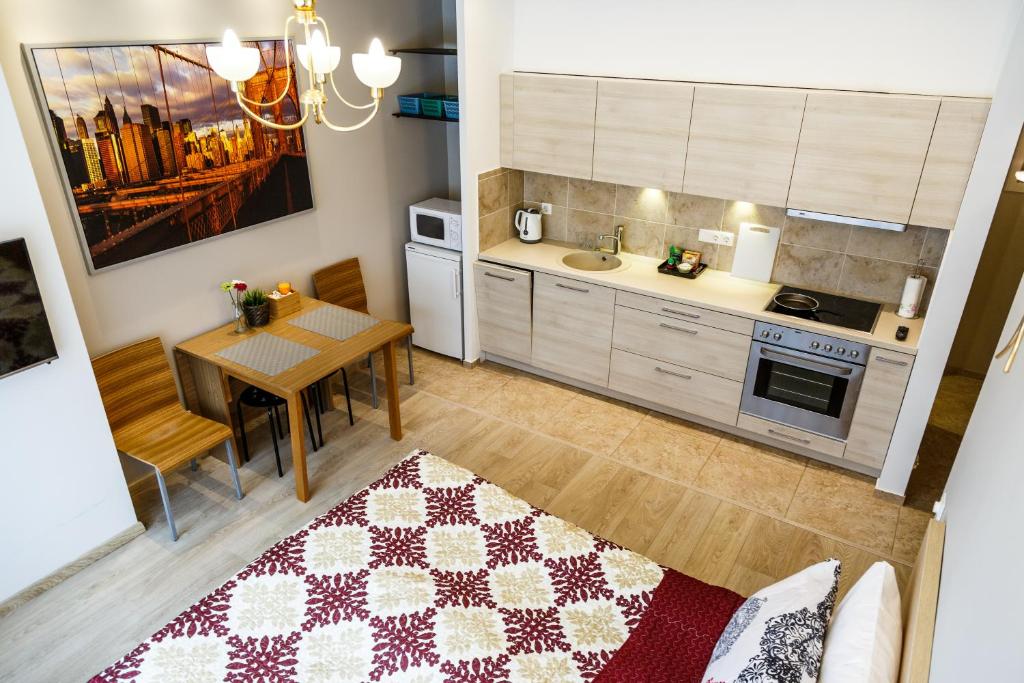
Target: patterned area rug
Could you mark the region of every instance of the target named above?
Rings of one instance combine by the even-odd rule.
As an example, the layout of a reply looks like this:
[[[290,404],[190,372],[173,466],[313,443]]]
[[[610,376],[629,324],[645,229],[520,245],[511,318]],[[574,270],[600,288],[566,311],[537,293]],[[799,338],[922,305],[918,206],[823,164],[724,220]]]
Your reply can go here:
[[[415,451],[375,482],[276,545],[103,672],[92,681],[304,681],[450,681],[454,683],[652,680],[700,680],[716,640],[743,597],[684,576],[535,508],[469,471],[423,451]]]

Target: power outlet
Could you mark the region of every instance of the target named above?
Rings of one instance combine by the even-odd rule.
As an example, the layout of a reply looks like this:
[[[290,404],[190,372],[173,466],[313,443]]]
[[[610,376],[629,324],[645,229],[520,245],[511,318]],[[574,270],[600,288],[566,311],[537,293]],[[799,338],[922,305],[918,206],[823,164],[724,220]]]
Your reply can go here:
[[[698,241],[725,246],[733,246],[735,237],[734,233],[727,231],[704,229],[699,229]]]
[[[553,211],[552,203],[541,203],[540,207],[542,215],[551,215]]]

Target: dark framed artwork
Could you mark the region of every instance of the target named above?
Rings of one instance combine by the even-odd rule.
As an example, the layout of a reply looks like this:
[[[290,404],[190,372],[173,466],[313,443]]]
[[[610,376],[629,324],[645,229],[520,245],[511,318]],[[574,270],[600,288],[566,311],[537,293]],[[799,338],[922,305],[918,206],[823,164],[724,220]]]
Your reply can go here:
[[[206,41],[125,44],[27,45],[22,48],[91,274],[312,209],[313,203],[303,130],[281,131],[262,125],[243,114],[228,83],[213,72],[206,59]],[[301,117],[295,69],[287,70],[285,56],[294,46],[278,39],[245,41],[262,52],[260,71],[245,84],[245,97],[258,102],[273,102],[287,88],[281,101],[260,109],[264,119],[283,124],[295,123]]]

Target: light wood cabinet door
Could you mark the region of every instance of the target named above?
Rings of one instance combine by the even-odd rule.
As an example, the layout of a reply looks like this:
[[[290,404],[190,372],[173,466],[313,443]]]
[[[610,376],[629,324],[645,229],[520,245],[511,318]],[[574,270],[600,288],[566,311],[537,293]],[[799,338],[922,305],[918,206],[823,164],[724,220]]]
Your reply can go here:
[[[546,274],[536,273],[534,285],[532,364],[552,372],[602,387],[607,387],[614,311],[615,289]]]
[[[532,272],[491,264],[476,262],[474,266],[474,274],[480,342],[482,350],[488,353],[527,363],[531,361],[532,335]]]
[[[829,438],[786,425],[781,424],[740,412],[736,425],[740,428],[775,440],[779,442],[818,452],[836,458],[841,458],[846,446],[844,442]]]
[[[902,223],[909,220],[939,105],[939,98],[869,94],[812,92],[808,95],[787,206],[798,209]]]
[[[669,362],[736,381],[742,381],[745,375],[751,341],[750,336],[735,333],[690,322],[674,317],[656,315],[643,311],[617,305],[615,312],[615,327],[612,345],[618,349]]]
[[[514,74],[501,74],[499,78],[500,98],[499,118],[500,134],[500,159],[502,167],[509,168],[517,168],[514,153]]]
[[[609,384],[610,389],[664,406],[721,423],[735,426],[742,392],[742,383],[613,348]]]
[[[683,188],[685,193],[729,199],[737,199],[774,206],[786,206],[806,98],[805,92],[763,88],[707,85],[695,88]]]
[[[941,103],[909,222],[915,225],[949,229],[954,227],[987,118],[990,106],[990,100],[960,99],[944,98]]]
[[[515,168],[543,173],[587,179],[592,178],[597,80],[593,78],[516,73],[513,82],[513,148],[512,155]]]
[[[593,167],[593,180],[639,187],[678,191],[682,189],[687,147],[687,142],[694,88],[689,84],[669,82],[603,79],[598,81]]]
[[[882,468],[902,403],[914,361],[915,356],[877,349],[873,349],[867,366],[848,437],[845,458],[854,462],[878,469]]]

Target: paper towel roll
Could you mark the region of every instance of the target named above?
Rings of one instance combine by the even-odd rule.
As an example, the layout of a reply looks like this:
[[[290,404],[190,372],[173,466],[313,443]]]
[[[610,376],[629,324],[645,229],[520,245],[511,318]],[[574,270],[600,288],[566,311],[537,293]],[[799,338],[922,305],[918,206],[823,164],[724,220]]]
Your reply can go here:
[[[904,318],[917,318],[925,289],[928,279],[920,275],[912,275],[907,278],[898,309],[897,315]]]

